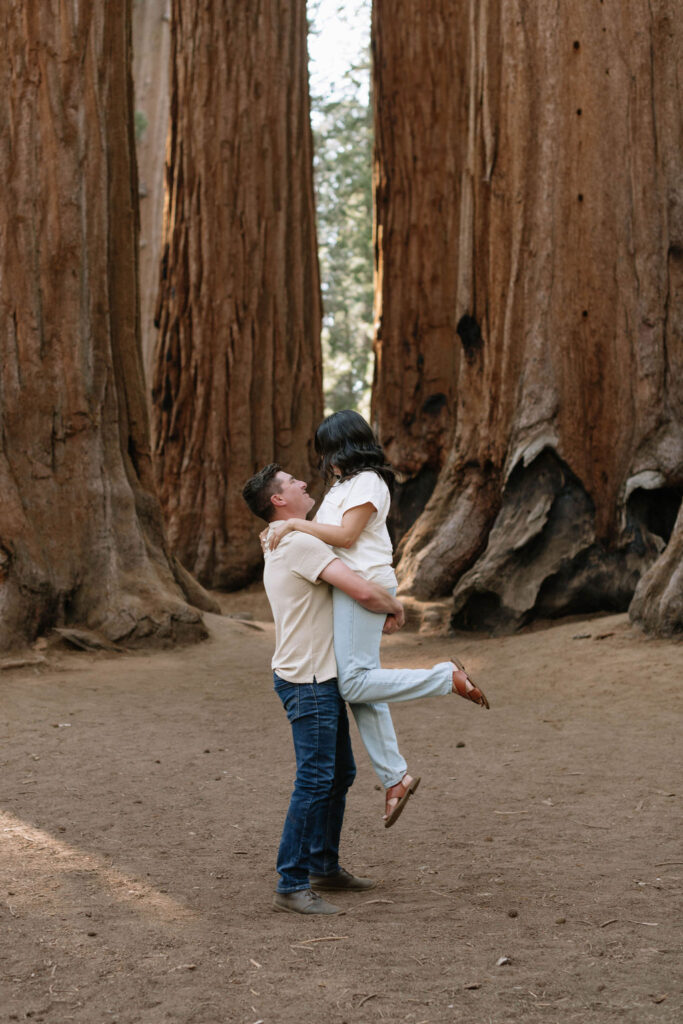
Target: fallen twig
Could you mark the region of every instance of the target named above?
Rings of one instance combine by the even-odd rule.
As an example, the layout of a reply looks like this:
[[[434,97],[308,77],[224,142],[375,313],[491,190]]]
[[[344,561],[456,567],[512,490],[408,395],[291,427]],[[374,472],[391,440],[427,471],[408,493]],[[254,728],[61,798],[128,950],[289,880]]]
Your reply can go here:
[[[431,889],[427,891],[435,894],[449,899],[454,902],[457,902],[456,898],[446,893],[441,892],[437,890]]]
[[[574,820],[574,823],[580,825],[584,827],[603,830],[610,830],[612,826],[605,826],[582,822]]]
[[[380,993],[372,993],[363,998],[359,1003],[357,1008],[359,1008],[372,998],[376,998],[379,994]]]
[[[348,913],[369,905],[374,904],[394,904],[395,901],[388,899],[373,899],[357,905],[347,910],[346,913]]]
[[[617,923],[618,919],[610,919],[600,924],[599,928],[603,928],[614,923]]]
[[[24,658],[7,659],[0,661],[0,670],[7,670],[26,667],[32,667],[46,664],[47,658],[40,656],[33,657],[29,656]]]
[[[345,940],[349,938],[349,936],[338,936],[326,936],[308,939],[309,940],[303,940],[304,944],[331,941],[338,941]]]
[[[124,648],[99,635],[94,631],[79,629],[59,627],[55,627],[54,632],[58,634],[67,644],[77,649],[86,651],[101,650],[120,653],[124,653]]]

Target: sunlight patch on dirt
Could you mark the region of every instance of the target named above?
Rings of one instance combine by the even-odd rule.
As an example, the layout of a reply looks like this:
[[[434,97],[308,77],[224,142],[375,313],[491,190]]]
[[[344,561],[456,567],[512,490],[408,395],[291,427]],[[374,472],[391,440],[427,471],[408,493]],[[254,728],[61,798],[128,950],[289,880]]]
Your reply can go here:
[[[8,900],[7,904],[12,914],[18,902],[26,909],[39,899],[42,910],[51,899],[58,904],[60,897],[59,890],[53,888],[56,876],[61,875],[87,874],[102,889],[107,890],[114,899],[133,908],[138,913],[167,920],[175,920],[179,917],[195,917],[194,912],[155,888],[125,874],[106,862],[102,857],[83,853],[47,832],[19,819],[7,812],[0,811],[0,829],[4,841],[0,861],[8,877],[18,860],[26,866],[27,859],[32,860],[31,867],[36,884],[32,891]],[[41,872],[51,878],[50,888],[39,884]]]

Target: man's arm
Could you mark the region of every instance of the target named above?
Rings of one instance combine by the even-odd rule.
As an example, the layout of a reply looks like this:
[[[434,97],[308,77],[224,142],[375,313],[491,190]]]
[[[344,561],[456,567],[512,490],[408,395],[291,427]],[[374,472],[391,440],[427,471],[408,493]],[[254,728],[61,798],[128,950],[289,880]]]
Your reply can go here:
[[[373,612],[394,615],[400,627],[404,622],[404,615],[403,606],[383,587],[365,579],[350,569],[339,559],[333,559],[320,574],[320,579],[340,589],[368,610]]]

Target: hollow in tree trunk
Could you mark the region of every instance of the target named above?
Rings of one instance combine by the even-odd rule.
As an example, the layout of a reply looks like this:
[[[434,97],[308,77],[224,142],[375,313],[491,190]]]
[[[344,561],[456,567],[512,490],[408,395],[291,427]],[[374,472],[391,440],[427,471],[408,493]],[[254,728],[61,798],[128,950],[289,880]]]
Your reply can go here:
[[[630,618],[650,632],[663,636],[671,636],[683,632],[683,504],[681,506],[671,538],[666,548],[659,558],[640,580],[629,609]]]

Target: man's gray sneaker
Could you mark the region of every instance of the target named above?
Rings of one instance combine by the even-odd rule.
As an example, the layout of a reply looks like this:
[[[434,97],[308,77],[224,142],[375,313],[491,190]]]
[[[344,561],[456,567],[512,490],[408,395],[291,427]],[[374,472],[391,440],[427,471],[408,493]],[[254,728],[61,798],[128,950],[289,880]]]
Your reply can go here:
[[[330,915],[339,913],[339,908],[327,902],[309,888],[289,893],[276,893],[273,900],[273,907],[276,911],[309,915]]]
[[[367,878],[356,877],[342,867],[337,874],[327,876],[309,875],[310,885],[316,889],[342,891],[357,891],[368,890],[374,888],[376,884],[374,880]]]

